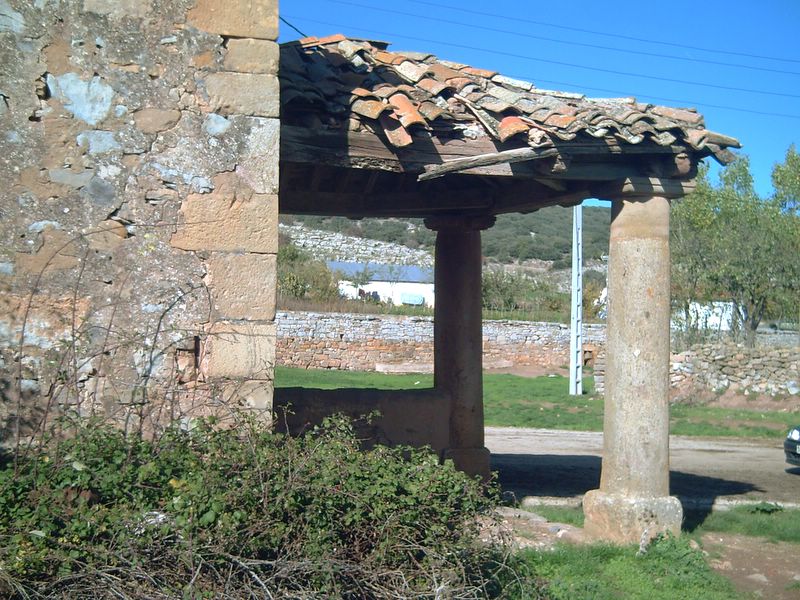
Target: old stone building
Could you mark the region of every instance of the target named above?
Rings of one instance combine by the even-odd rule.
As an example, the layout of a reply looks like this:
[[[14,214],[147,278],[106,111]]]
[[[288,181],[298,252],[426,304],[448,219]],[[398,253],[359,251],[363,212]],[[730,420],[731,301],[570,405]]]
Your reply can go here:
[[[497,214],[576,204],[591,196],[613,200],[610,250],[605,442],[601,487],[586,496],[587,529],[600,536],[627,541],[680,527],[681,506],[668,490],[669,288],[669,201],[691,191],[698,161],[710,155],[725,163],[738,141],[708,130],[696,111],[643,104],[632,98],[600,99],[536,88],[533,84],[422,53],[393,53],[385,43],[334,36],[301,40],[278,49],[276,0],[65,0],[61,2],[0,0],[0,116],[2,196],[2,322],[4,441],[33,433],[49,416],[68,408],[148,427],[199,414],[225,415],[233,405],[251,406],[268,416],[272,401],[278,194],[283,212],[351,216],[417,216],[436,232],[434,347],[435,389],[415,392],[289,391],[280,400],[319,414],[341,407],[383,410],[383,429],[401,432],[396,440],[429,443],[466,472],[486,476],[491,462],[483,437],[480,283],[481,231],[491,227]]]
[[[2,194],[0,281],[2,288],[0,327],[3,375],[3,443],[8,443],[20,413],[23,435],[37,429],[44,415],[71,406],[83,414],[134,415],[145,425],[183,416],[223,412],[231,401],[269,410],[274,357],[275,263],[277,248],[279,115],[277,23],[277,1],[155,0],[34,2],[0,1],[0,122]]]

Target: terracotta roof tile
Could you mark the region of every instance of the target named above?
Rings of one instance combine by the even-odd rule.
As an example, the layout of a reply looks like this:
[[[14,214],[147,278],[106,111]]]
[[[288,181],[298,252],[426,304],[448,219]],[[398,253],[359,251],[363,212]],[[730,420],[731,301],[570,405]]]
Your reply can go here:
[[[492,81],[499,85],[512,87],[527,91],[532,89],[533,85],[532,83],[523,81],[518,79],[512,78],[497,74],[490,78]]]
[[[285,110],[317,111],[320,124],[342,121],[337,127],[360,128],[384,134],[394,147],[405,147],[415,142],[406,127],[430,127],[437,120],[436,135],[457,135],[466,127],[475,135],[482,135],[504,141],[518,138],[537,148],[560,140],[567,142],[580,138],[606,138],[622,146],[649,142],[663,146],[677,145],[693,150],[700,156],[713,155],[723,162],[732,156],[726,149],[739,147],[738,140],[706,130],[702,116],[693,109],[658,106],[637,102],[635,98],[588,98],[584,94],[536,88],[532,83],[505,76],[497,72],[439,59],[429,53],[388,51],[386,42],[352,39],[338,34],[322,38],[311,37],[281,45],[281,102]]]
[[[420,65],[408,60],[406,60],[395,67],[397,71],[409,81],[409,82],[416,83],[426,75],[428,71],[427,65]]]
[[[465,77],[457,77],[446,80],[446,84],[460,92],[468,85],[474,85],[474,81],[472,79]]]
[[[420,114],[412,101],[404,94],[399,92],[389,97],[389,103],[394,109],[402,125],[407,128],[413,125],[427,125],[425,118]]]
[[[545,122],[546,126],[561,128],[566,128],[573,123],[577,119],[573,116],[567,115],[554,114],[547,118]]]
[[[509,116],[502,119],[499,124],[498,129],[501,142],[504,142],[512,136],[522,133],[527,133],[531,126],[517,116]]]
[[[413,141],[410,135],[399,120],[394,116],[384,112],[380,114],[379,121],[381,126],[390,143],[394,146],[400,148],[410,145]]]
[[[392,109],[389,105],[384,103],[379,100],[371,100],[357,99],[351,106],[353,112],[359,115],[372,119],[376,119],[386,110]]]
[[[437,81],[445,82],[450,79],[459,78],[463,76],[460,72],[441,63],[435,63],[427,67],[429,72]]]
[[[465,67],[459,70],[464,73],[471,75],[487,79],[491,79],[493,76],[497,75],[497,71],[492,71],[470,67]]]
[[[453,89],[448,84],[438,81],[432,78],[424,78],[419,81],[417,85],[421,88],[426,91],[430,94],[434,96],[438,96],[442,92],[447,89]]]

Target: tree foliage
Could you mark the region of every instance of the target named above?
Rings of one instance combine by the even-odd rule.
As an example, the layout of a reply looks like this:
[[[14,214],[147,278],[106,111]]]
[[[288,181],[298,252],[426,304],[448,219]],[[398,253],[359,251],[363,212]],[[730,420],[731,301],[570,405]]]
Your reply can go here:
[[[323,261],[315,260],[292,243],[290,239],[281,236],[277,260],[277,290],[280,296],[299,299],[307,298],[315,300],[328,301],[339,297],[338,281]]]
[[[776,166],[773,172],[776,191],[773,197],[766,199],[760,198],[754,187],[748,158],[744,156],[722,170],[717,185],[710,183],[707,169],[701,170],[696,191],[677,204],[673,213],[672,235],[673,263],[673,298],[688,312],[689,301],[725,300],[732,302],[734,310],[734,325],[751,343],[756,329],[764,317],[784,314],[797,304],[797,296],[800,289],[800,218],[795,210],[800,172],[800,161],[792,147],[785,163]]]

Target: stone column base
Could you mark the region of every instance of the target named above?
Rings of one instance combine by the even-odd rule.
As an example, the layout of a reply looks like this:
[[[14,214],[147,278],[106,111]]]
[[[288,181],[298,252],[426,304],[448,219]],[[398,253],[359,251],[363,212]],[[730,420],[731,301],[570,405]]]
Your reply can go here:
[[[676,535],[680,533],[683,516],[682,505],[676,497],[668,496],[652,498],[639,498],[605,493],[599,490],[591,490],[584,495],[583,508],[585,517],[584,532],[595,538],[622,544],[639,543],[646,542],[663,532],[670,532]]]
[[[484,481],[488,481],[490,477],[490,453],[488,449],[484,447],[478,448],[447,448],[442,451],[442,462],[449,459],[453,461],[456,468],[472,476],[480,476]]]

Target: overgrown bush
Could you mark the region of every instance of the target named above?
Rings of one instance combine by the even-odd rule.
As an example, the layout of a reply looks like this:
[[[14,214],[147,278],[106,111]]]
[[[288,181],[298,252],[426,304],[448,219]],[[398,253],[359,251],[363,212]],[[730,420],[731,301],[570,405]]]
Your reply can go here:
[[[314,259],[305,252],[298,248],[286,236],[281,236],[277,258],[277,289],[279,297],[298,299],[309,299],[319,301],[330,301],[339,299],[338,280],[323,261]]]
[[[381,447],[361,452],[350,421],[335,418],[300,439],[272,434],[244,417],[236,429],[223,429],[204,421],[189,431],[170,429],[154,442],[124,435],[120,430],[90,422],[77,422],[69,439],[50,439],[0,468],[0,596],[12,598],[246,598],[473,598],[498,596],[510,575],[503,547],[478,542],[478,518],[493,506],[482,485],[424,450]]]

